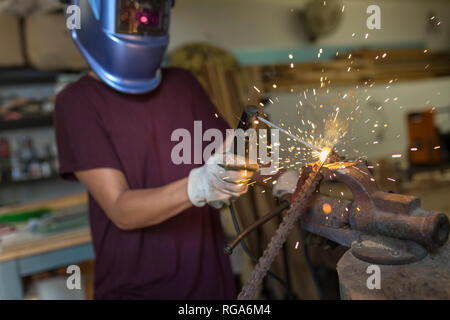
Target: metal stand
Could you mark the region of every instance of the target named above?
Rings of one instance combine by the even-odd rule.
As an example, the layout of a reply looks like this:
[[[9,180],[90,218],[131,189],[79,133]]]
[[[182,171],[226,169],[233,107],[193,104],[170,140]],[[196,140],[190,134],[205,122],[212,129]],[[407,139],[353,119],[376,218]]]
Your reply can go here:
[[[337,267],[339,278],[341,299],[348,300],[396,300],[415,299],[419,300],[426,299],[450,299],[450,244],[447,242],[443,247],[430,251],[426,257],[419,261],[407,264],[395,265],[377,264],[363,261],[356,257],[354,253],[357,252],[353,248],[347,251],[339,261]],[[371,281],[370,277],[374,277],[376,272],[371,268],[368,267],[372,265],[379,266],[380,285],[380,289],[374,288],[370,289],[368,285]]]

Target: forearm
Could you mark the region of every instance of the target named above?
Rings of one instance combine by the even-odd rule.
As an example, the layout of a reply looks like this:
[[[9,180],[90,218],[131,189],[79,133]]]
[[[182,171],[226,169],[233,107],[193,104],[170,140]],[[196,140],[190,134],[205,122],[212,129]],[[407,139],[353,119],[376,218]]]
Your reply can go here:
[[[236,198],[247,191],[248,185],[235,183],[249,177],[239,171],[226,171],[216,163],[225,156],[221,154],[212,156],[204,166],[191,170],[188,177],[176,181],[161,187],[144,189],[131,189],[123,172],[112,168],[99,168],[79,171],[75,171],[75,175],[101,207],[111,221],[119,228],[125,230],[133,230],[159,224],[173,217],[194,205],[199,207],[209,204],[217,208],[229,203],[232,197]]]
[[[158,188],[147,189],[129,190],[123,191],[117,198],[110,210],[110,217],[119,228],[126,230],[130,230],[147,227],[161,223],[173,217],[192,206],[192,204],[189,200],[187,192],[188,177]]]

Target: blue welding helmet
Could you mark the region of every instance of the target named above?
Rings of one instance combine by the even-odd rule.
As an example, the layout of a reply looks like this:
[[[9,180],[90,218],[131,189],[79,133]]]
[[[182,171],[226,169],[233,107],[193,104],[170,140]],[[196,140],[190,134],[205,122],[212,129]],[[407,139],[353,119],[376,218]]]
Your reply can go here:
[[[158,87],[161,81],[161,73],[160,68],[169,40],[170,11],[175,0],[72,0],[72,4],[79,6],[81,15],[81,28],[72,30],[72,38],[86,60],[95,73],[109,86],[123,93],[136,94],[148,93]]]

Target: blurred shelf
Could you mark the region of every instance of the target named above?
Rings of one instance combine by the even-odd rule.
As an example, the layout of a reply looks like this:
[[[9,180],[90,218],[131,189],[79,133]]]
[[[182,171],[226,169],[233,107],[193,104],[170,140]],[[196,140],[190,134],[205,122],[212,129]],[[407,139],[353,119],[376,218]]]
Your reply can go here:
[[[49,127],[53,125],[53,114],[49,114],[44,116],[39,116],[29,117],[17,120],[0,121],[0,131],[16,130],[32,128],[45,127]]]
[[[0,182],[0,189],[14,186],[30,184],[34,183],[38,183],[48,181],[55,181],[60,179],[59,175],[53,175],[53,176],[37,178],[33,179],[24,180],[10,181],[4,182]]]
[[[0,68],[0,86],[23,85],[27,85],[47,83],[56,83],[60,75],[80,75],[85,71],[81,70],[39,70],[32,68]]]
[[[38,70],[30,68],[0,68],[0,86],[7,86],[21,84],[28,84],[47,83],[56,82],[56,80],[61,71],[48,71]]]
[[[54,198],[55,199],[44,200],[32,203],[15,205],[4,206],[0,206],[0,215],[5,213],[5,212],[30,210],[43,207],[49,208],[53,210],[61,210],[80,205],[88,203],[88,197],[87,193],[83,192],[62,197]]]
[[[92,240],[89,226],[78,229],[67,231],[52,235],[42,236],[36,239],[13,246],[2,247],[2,251],[0,253],[0,262],[18,258],[22,258],[47,252],[80,245],[89,244]],[[93,258],[93,253],[92,255],[88,258]]]

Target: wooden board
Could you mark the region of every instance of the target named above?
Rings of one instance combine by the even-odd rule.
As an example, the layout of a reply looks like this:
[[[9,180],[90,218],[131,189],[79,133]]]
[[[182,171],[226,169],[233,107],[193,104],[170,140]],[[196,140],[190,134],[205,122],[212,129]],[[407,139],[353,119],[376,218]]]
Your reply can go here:
[[[341,53],[333,60],[319,60],[315,62],[301,63],[294,62],[293,68],[288,64],[256,66],[247,67],[254,74],[258,74],[263,83],[258,87],[264,92],[291,91],[308,87],[316,87],[334,85],[349,85],[381,83],[415,80],[446,76],[450,76],[450,55],[445,53],[431,53],[420,50],[388,50],[384,51],[374,50],[362,50],[353,52]],[[276,83],[276,88],[272,86]]]
[[[85,228],[77,230],[64,232],[58,234],[44,237],[31,241],[14,245],[10,245],[6,247],[2,247],[2,251],[0,253],[0,262],[39,254],[50,251],[57,250],[69,247],[83,244],[91,242],[91,234],[89,228]]]
[[[87,203],[88,198],[86,193],[79,193],[81,194],[76,194],[64,197],[49,200],[41,201],[23,205],[16,205],[0,207],[0,215],[9,212],[13,212],[20,211],[37,209],[42,208],[47,208],[55,210],[63,209]]]
[[[82,229],[74,230],[51,235],[47,235],[28,241],[1,247],[0,256],[0,262],[23,257],[39,254],[46,252],[65,248],[91,242],[91,234],[89,228],[84,228]],[[0,214],[10,212],[35,209],[44,207],[56,210],[60,210],[84,204],[87,202],[87,193],[82,193],[50,200],[42,201],[25,205],[9,206],[0,208]]]

